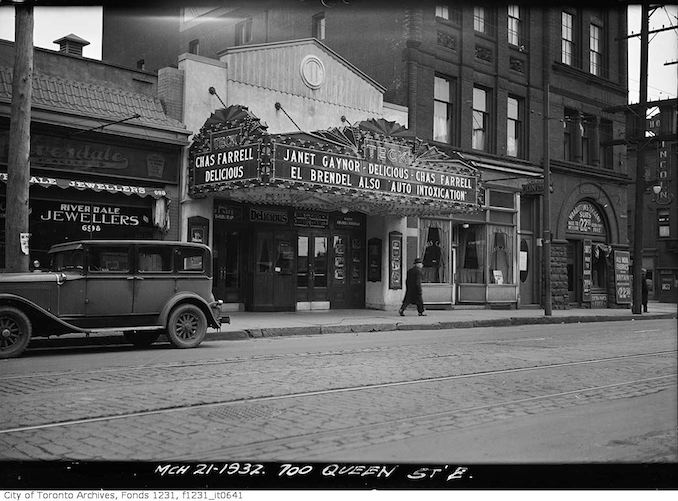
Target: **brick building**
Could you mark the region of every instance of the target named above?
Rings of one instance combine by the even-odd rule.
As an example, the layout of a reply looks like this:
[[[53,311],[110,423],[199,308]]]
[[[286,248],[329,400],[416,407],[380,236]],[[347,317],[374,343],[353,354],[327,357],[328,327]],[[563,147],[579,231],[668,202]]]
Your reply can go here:
[[[407,217],[404,233],[408,255],[426,256],[434,242],[446,269],[428,265],[425,295],[433,304],[470,303],[528,305],[541,302],[540,241],[543,225],[542,198],[545,157],[548,151],[553,196],[549,225],[552,235],[552,291],[554,308],[566,308],[570,305],[625,307],[630,299],[615,282],[614,262],[624,262],[628,251],[625,147],[612,141],[624,135],[624,113],[604,111],[627,101],[626,10],[621,5],[563,8],[490,3],[474,4],[438,1],[382,3],[378,2],[292,1],[281,2],[227,3],[199,8],[172,6],[160,11],[105,8],[103,59],[153,71],[175,66],[181,53],[217,61],[236,49],[314,37],[383,88],[383,101],[406,108],[408,133],[451,155],[460,154],[480,169],[484,183],[483,207],[475,214]],[[365,117],[346,115],[351,123]],[[292,115],[301,122],[308,116]]]
[[[628,166],[631,177],[635,179],[637,160],[638,137],[642,142],[644,149],[644,176],[646,184],[643,206],[645,223],[642,229],[643,249],[642,266],[647,272],[650,298],[665,302],[678,302],[678,232],[677,207],[678,181],[675,170],[678,163],[678,142],[675,137],[678,132],[677,99],[648,102],[648,116],[645,129],[639,132],[635,106],[626,107],[627,119]],[[634,221],[635,184],[632,184],[629,196],[629,223]],[[629,238],[633,243],[634,234],[633,229],[629,227]],[[659,193],[654,193],[653,186],[659,186]]]
[[[48,262],[47,251],[51,245],[65,241],[98,238],[108,239],[125,238],[176,239],[178,222],[178,172],[181,156],[189,133],[183,124],[166,116],[157,95],[157,75],[129,69],[82,57],[82,49],[88,42],[72,34],[58,40],[62,50],[56,51],[35,48],[32,97],[29,206],[30,260],[38,259],[45,266]],[[0,40],[0,235],[0,268],[4,267],[5,204],[14,54],[14,43]]]

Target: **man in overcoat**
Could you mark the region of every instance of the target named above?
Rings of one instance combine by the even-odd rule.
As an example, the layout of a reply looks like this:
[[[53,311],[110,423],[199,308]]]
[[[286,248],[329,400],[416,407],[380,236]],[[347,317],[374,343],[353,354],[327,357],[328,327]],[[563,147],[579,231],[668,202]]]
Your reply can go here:
[[[400,316],[404,316],[404,312],[409,304],[416,304],[419,316],[425,316],[422,292],[422,272],[423,264],[421,258],[416,258],[412,267],[407,271],[405,295],[403,302],[399,310]]]

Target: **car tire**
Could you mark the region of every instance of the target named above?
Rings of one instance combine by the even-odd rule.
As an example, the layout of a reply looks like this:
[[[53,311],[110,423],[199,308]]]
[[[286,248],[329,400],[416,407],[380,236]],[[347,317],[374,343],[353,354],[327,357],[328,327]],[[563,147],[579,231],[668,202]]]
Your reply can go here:
[[[26,348],[31,338],[32,332],[32,325],[28,317],[20,310],[13,307],[5,306],[0,308],[0,359],[11,358],[20,356]]]
[[[174,308],[169,316],[167,327],[167,334],[170,341],[176,348],[193,348],[198,346],[204,339],[206,335],[207,325],[207,320],[205,315],[199,307],[191,304],[184,304]]]
[[[127,331],[123,333],[123,334],[126,341],[134,346],[138,348],[144,348],[149,346],[153,344],[160,337],[161,333],[160,331]]]

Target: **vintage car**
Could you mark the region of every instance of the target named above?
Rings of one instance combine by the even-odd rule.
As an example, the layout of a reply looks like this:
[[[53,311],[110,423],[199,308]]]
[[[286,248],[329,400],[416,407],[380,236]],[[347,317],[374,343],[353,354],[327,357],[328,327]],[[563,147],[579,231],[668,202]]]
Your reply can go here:
[[[229,322],[229,318],[221,315],[221,301],[216,301],[212,293],[212,256],[209,248],[202,244],[160,241],[86,240],[55,245],[49,250],[50,261],[49,270],[26,273],[0,273],[0,358],[17,357],[24,351],[31,338],[71,333],[120,332],[135,346],[148,346],[165,333],[175,348],[195,348],[204,340],[208,326],[219,329],[222,321]]]

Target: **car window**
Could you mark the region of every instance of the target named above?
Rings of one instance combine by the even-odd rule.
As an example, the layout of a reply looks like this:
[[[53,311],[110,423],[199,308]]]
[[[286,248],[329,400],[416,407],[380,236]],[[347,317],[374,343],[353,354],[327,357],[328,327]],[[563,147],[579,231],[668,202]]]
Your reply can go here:
[[[55,253],[52,257],[50,267],[52,271],[82,271],[84,264],[84,252],[80,249],[73,250]]]
[[[203,272],[205,269],[205,254],[203,249],[197,248],[177,248],[177,268],[179,272]]]
[[[98,246],[89,248],[89,271],[98,272],[104,272],[127,273],[130,271],[129,260],[129,252],[127,246]]]
[[[137,267],[139,272],[172,272],[172,248],[166,246],[162,247],[158,246],[150,246],[148,247],[140,247],[138,250],[138,263]]]

